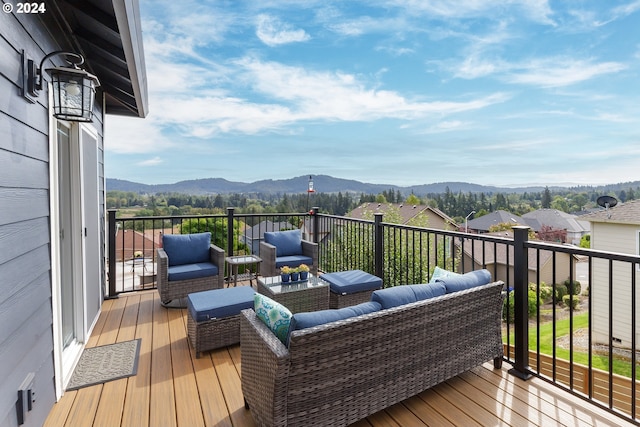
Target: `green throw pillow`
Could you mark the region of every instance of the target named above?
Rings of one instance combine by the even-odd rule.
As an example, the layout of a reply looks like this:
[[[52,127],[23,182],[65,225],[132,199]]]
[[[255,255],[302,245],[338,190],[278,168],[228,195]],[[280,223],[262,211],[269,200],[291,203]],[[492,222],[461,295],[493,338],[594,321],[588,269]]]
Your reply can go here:
[[[254,310],[257,316],[278,338],[282,343],[286,345],[290,322],[292,314],[286,307],[271,299],[261,294],[257,293],[254,296]]]
[[[460,276],[460,274],[440,268],[440,267],[436,266],[434,269],[433,273],[429,281],[429,283],[435,283],[437,278],[438,279],[443,279],[448,277],[459,276]]]

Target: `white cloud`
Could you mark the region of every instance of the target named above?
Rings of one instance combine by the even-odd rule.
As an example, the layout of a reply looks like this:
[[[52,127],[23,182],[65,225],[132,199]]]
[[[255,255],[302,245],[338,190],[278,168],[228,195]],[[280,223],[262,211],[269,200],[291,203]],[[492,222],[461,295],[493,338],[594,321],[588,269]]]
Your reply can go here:
[[[107,115],[105,123],[105,149],[117,153],[148,153],[170,148],[175,145],[169,138],[162,134],[162,124],[155,118],[156,114],[152,111],[146,119],[132,118]]]
[[[271,47],[291,43],[308,41],[310,37],[303,29],[296,29],[292,26],[279,20],[278,18],[263,14],[257,16],[257,25],[256,34],[262,42]]]
[[[515,70],[506,75],[506,80],[513,83],[533,85],[544,87],[555,87],[566,86],[589,80],[600,76],[619,72],[627,68],[624,64],[616,62],[595,62],[591,60],[579,60],[564,58],[549,58],[547,59],[540,59],[521,64],[516,64],[511,67]]]
[[[156,166],[161,164],[165,162],[159,157],[157,156],[155,157],[147,160],[141,161],[136,164],[139,166]]]

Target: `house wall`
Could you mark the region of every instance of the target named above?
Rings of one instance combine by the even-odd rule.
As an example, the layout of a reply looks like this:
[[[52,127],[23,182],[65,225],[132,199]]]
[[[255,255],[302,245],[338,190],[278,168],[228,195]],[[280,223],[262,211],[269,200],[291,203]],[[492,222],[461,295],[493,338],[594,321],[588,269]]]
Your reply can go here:
[[[32,411],[28,412],[24,426],[41,426],[56,399],[54,379],[53,331],[51,264],[49,154],[49,119],[47,90],[43,90],[33,104],[21,97],[21,50],[38,63],[45,54],[62,48],[54,39],[62,39],[50,15],[0,13],[0,379],[0,426],[17,426],[16,404],[18,388],[29,373],[35,373],[34,388],[37,398]],[[104,174],[103,169],[101,108],[99,107],[94,125],[99,135],[99,174],[102,179],[100,200],[104,206]],[[100,267],[102,278],[89,279],[98,287],[104,279],[104,267]],[[94,303],[88,311],[89,323],[97,314]],[[64,65],[62,60],[54,58],[56,65]],[[104,239],[101,238],[101,253],[104,254]],[[100,214],[104,219],[104,208],[100,208]],[[99,95],[97,105],[102,101]]]
[[[632,321],[631,268],[627,263],[614,262],[612,270],[613,274],[613,328],[611,332],[618,346],[631,348]],[[594,336],[594,340],[599,343],[609,343],[609,261],[594,259],[590,291],[592,306],[592,317]],[[591,245],[593,249],[632,254],[637,254],[637,235],[640,225],[605,223],[592,223]],[[636,340],[640,340],[640,318],[636,322]],[[640,272],[636,271],[636,290],[640,285]],[[640,306],[640,292],[636,294],[636,311]],[[617,342],[618,338],[622,342]]]

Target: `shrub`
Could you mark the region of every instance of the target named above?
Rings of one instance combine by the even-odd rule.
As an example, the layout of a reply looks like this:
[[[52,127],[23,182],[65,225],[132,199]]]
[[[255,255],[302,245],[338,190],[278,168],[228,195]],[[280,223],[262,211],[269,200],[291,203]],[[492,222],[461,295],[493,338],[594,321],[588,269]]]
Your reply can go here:
[[[541,302],[546,303],[552,299],[553,291],[552,287],[548,285],[544,282],[541,282],[539,288],[539,297]],[[531,282],[529,284],[529,290],[535,292],[536,292],[538,287],[535,283]]]
[[[573,309],[577,309],[579,302],[579,298],[575,295],[566,295],[564,296],[563,297],[563,304],[567,307],[569,307],[571,303],[573,305]]]
[[[556,304],[562,301],[564,296],[568,294],[566,285],[560,284],[556,284],[555,287],[555,292]]]
[[[571,289],[571,293],[574,295],[580,295],[581,291],[581,285],[579,281],[575,280],[573,281],[573,285],[568,279],[564,281],[564,285],[568,290]]]
[[[510,323],[514,322],[514,292],[509,292],[508,297],[504,300],[503,307],[503,312],[502,316],[503,320],[507,321],[507,312],[508,314]],[[537,296],[534,290],[528,289],[528,316],[531,317],[536,314],[537,310]]]

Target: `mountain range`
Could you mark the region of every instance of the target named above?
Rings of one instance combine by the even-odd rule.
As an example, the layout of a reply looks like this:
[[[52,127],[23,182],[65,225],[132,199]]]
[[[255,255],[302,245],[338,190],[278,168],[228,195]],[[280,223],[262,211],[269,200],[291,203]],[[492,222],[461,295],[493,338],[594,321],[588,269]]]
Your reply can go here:
[[[144,194],[167,193],[178,193],[198,195],[240,193],[250,194],[261,193],[265,194],[304,193],[308,190],[309,176],[300,176],[295,178],[276,180],[262,180],[248,183],[229,181],[222,178],[209,178],[181,181],[171,184],[146,184],[111,178],[107,178],[106,183],[107,191],[123,191]],[[316,192],[331,193],[377,194],[390,190],[399,191],[405,196],[412,193],[418,196],[445,193],[447,188],[454,193],[482,193],[490,194],[499,192],[510,193],[538,192],[544,190],[546,186],[506,187],[487,186],[463,182],[446,182],[409,186],[400,186],[388,184],[375,184],[338,178],[326,175],[316,175],[312,177]],[[570,187],[577,191],[598,188],[604,191],[613,191],[626,190],[640,186],[640,181],[596,187]],[[569,187],[549,186],[549,190],[558,190],[569,189]]]

